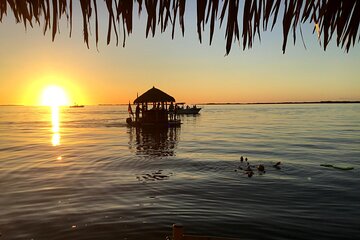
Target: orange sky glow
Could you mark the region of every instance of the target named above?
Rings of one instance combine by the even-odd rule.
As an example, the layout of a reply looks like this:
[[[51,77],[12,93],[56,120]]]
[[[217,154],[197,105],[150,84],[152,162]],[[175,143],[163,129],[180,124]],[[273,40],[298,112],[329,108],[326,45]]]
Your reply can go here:
[[[291,38],[285,55],[281,52],[282,36],[281,31],[267,32],[263,34],[261,44],[258,40],[251,49],[243,51],[235,43],[229,56],[225,56],[225,44],[222,30],[216,33],[213,44],[209,46],[206,38],[203,44],[198,43],[195,24],[188,24],[183,38],[180,33],[171,41],[171,32],[159,33],[153,38],[145,38],[144,21],[135,18],[134,33],[127,38],[126,47],[116,47],[114,41],[107,46],[103,34],[97,51],[93,38],[89,50],[82,40],[81,20],[75,16],[73,37],[69,39],[66,19],[60,27],[60,32],[52,43],[50,34],[42,35],[42,28],[37,26],[24,30],[23,24],[15,24],[13,17],[9,15],[0,24],[0,104],[42,105],[41,99],[44,89],[49,86],[57,86],[64,89],[68,98],[69,104],[77,103],[86,105],[127,103],[154,86],[173,96],[177,101],[191,103],[222,102],[270,102],[293,101],[350,100],[360,100],[360,47],[356,45],[348,54],[331,43],[327,51],[323,51],[311,29],[303,28],[307,50],[299,40],[294,46]]]

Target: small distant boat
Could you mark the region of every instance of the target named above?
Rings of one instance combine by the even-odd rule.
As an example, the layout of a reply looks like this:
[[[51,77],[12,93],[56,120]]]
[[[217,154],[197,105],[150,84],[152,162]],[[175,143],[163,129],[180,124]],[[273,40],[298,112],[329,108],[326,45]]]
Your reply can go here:
[[[202,108],[200,108],[195,105],[191,106],[193,107],[186,106],[188,107],[184,107],[185,103],[177,103],[176,106],[177,110],[176,108],[176,113],[179,114],[199,114],[199,113],[201,109]]]
[[[85,106],[83,105],[79,105],[75,103],[75,104],[70,106],[70,108],[82,108]]]

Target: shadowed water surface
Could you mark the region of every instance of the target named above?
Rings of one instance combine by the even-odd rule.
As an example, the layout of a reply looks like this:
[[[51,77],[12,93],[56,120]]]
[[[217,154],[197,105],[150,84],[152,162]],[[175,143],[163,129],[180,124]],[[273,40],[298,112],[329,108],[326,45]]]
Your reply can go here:
[[[125,124],[127,106],[98,107],[94,106],[76,109],[60,108],[58,120],[52,118],[52,110],[44,107],[0,107],[0,239],[164,239],[171,234],[171,224],[176,223],[184,225],[187,233],[235,237],[243,239],[353,239],[359,236],[360,202],[360,104],[309,104],[305,105],[261,105],[205,106],[199,116],[183,116],[181,128],[159,132],[130,129]],[[239,167],[247,167],[239,161],[241,155],[248,158],[251,165],[264,164],[266,172],[262,174],[255,170],[251,179]],[[347,171],[319,166],[321,164],[330,164],[342,167],[355,167]],[[281,169],[276,169],[271,165],[281,161]],[[54,128],[54,121],[58,121],[58,129]]]

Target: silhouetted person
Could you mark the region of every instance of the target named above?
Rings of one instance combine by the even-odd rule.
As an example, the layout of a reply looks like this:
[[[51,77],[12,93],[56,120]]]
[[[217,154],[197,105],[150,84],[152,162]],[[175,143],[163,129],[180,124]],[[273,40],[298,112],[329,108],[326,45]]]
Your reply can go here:
[[[172,101],[169,107],[170,119],[173,119],[174,106]]]
[[[140,120],[139,119],[140,112],[140,108],[139,104],[137,104],[135,113],[136,117],[136,121]]]
[[[174,118],[176,121],[176,118],[178,107],[176,106],[174,110]]]

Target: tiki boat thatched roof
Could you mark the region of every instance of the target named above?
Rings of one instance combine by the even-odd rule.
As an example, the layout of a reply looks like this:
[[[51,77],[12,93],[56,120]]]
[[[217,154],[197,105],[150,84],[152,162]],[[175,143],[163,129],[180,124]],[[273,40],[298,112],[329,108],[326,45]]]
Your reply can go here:
[[[205,24],[210,24],[210,45],[212,41],[216,22],[220,21],[220,27],[225,22],[226,53],[230,52],[234,40],[240,41],[243,49],[252,47],[253,41],[257,37],[271,25],[271,30],[277,22],[282,24],[283,38],[282,50],[285,52],[289,33],[292,32],[294,43],[299,32],[302,38],[301,23],[312,23],[325,50],[333,35],[336,40],[336,44],[347,51],[360,40],[358,33],[360,18],[360,0],[243,0],[197,0],[197,17],[196,21],[198,36],[201,43]],[[145,6],[147,16],[146,37],[150,34],[154,37],[157,26],[161,32],[171,29],[173,38],[176,26],[178,23],[184,36],[186,0],[106,0],[102,1],[92,0],[81,0],[77,1],[67,0],[0,0],[0,20],[11,11],[14,15],[17,22],[23,22],[25,27],[35,22],[44,27],[44,34],[52,27],[52,36],[53,40],[58,31],[59,21],[61,17],[65,15],[70,23],[70,36],[72,30],[73,8],[73,2],[82,10],[84,41],[89,44],[90,23],[94,18],[96,45],[99,40],[98,4],[103,4],[108,13],[108,21],[107,44],[115,34],[117,44],[120,36],[124,46],[126,35],[131,34],[133,27],[133,13],[136,7],[134,6],[137,2],[139,15]]]
[[[144,103],[163,102],[175,102],[175,98],[162,91],[154,87],[153,87],[143,94],[136,99],[134,100],[134,104],[140,103]]]

